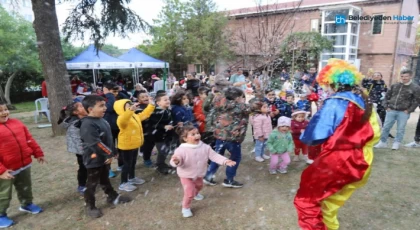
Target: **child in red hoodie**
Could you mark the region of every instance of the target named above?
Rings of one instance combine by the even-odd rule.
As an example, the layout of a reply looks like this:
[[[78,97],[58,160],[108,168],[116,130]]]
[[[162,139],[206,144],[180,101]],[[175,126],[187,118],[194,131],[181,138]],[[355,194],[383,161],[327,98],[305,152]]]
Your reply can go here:
[[[7,228],[15,223],[7,216],[7,210],[9,207],[12,196],[12,188],[15,187],[21,205],[18,211],[36,214],[42,212],[42,209],[38,206],[32,203],[33,197],[32,192],[31,171],[32,157],[35,157],[39,163],[45,163],[44,155],[40,147],[32,137],[27,127],[19,120],[9,118],[9,111],[5,103],[0,101],[0,138],[1,142],[0,149],[0,228]]]
[[[206,99],[210,90],[209,88],[205,87],[199,87],[198,90],[199,96],[195,97],[194,100],[193,113],[198,125],[200,135],[202,136],[202,141],[207,144],[211,146],[214,150],[215,140],[212,132],[206,132],[205,129],[206,123],[205,119],[206,119],[203,109],[203,103]]]
[[[300,161],[299,155],[301,151],[302,152],[303,158],[303,160],[305,160],[307,164],[312,164],[313,160],[309,159],[308,156],[308,146],[301,142],[300,139],[301,134],[303,133],[306,128],[308,124],[308,122],[306,119],[307,114],[309,114],[308,112],[301,110],[300,110],[293,113],[292,112],[291,130],[293,139],[295,146],[295,155],[293,159],[293,161]]]

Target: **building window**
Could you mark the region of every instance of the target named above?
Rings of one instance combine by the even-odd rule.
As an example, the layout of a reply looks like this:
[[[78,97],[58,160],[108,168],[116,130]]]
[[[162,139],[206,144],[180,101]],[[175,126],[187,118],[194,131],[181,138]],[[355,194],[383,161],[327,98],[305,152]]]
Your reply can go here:
[[[372,22],[372,33],[373,35],[382,34],[383,28],[383,23],[384,25],[382,18],[378,17],[374,17],[377,16],[384,16],[381,14],[376,14],[378,15],[373,15],[374,18]]]
[[[311,19],[311,30],[309,31],[314,32],[320,32],[319,29],[319,19]]]
[[[413,24],[409,23],[407,25],[406,33],[406,37],[409,38],[411,37],[411,33],[412,25]]]
[[[201,73],[202,71],[202,65],[200,64],[196,64],[195,67],[196,73]]]

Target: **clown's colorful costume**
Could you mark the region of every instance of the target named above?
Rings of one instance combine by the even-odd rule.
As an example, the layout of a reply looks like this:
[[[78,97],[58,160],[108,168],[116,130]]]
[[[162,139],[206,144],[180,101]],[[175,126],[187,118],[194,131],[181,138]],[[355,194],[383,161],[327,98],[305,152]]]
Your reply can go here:
[[[363,97],[350,91],[343,91],[334,94],[325,100],[321,110],[314,115],[300,139],[304,143],[308,145],[317,145],[322,144],[322,151],[313,164],[302,173],[300,187],[296,195],[294,203],[298,213],[299,224],[302,229],[339,229],[339,224],[337,218],[338,209],[347,201],[356,188],[363,186],[367,181],[370,173],[373,156],[373,145],[378,142],[380,135],[380,127],[374,110],[367,121],[363,122],[362,118],[365,112],[366,106]],[[329,86],[330,84],[346,86],[353,86],[359,83],[362,77],[355,67],[342,60],[331,59],[328,64],[320,73],[317,79],[321,86]]]

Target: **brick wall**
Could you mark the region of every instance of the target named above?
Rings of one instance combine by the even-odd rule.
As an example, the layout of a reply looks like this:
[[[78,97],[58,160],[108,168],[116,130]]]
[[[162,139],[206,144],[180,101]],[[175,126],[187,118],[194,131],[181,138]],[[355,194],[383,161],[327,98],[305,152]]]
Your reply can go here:
[[[392,73],[393,67],[393,58],[392,54],[366,54],[362,55],[358,55],[361,60],[361,65],[360,72],[364,74],[366,74],[367,73],[369,68],[372,68],[375,72],[379,72],[381,73],[386,84],[389,85]]]

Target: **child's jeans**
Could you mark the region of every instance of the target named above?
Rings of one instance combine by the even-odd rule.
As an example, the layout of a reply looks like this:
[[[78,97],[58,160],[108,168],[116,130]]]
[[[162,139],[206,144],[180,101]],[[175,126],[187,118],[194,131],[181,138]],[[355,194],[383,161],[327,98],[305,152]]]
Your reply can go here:
[[[16,175],[11,179],[6,180],[0,179],[0,215],[6,215],[7,210],[9,207],[12,196],[13,185],[14,185],[17,193],[18,198],[21,204],[21,206],[25,206],[32,203],[33,198],[32,194],[31,173],[31,168],[29,167]]]
[[[255,157],[261,157],[263,156],[267,141],[267,139],[263,140],[265,141],[261,141],[257,139],[255,141]]]
[[[287,169],[287,167],[289,164],[291,160],[288,152],[284,152],[286,153],[278,154],[271,154],[270,163],[270,169],[274,170],[279,169]],[[279,165],[279,158],[283,159],[282,160],[282,161]]]
[[[239,166],[242,157],[241,150],[241,144],[237,142],[224,141],[220,140],[216,140],[216,152],[221,155],[224,156],[226,150],[230,152],[231,156],[230,155],[230,160],[235,161],[236,165],[232,167],[226,167],[226,179],[230,181],[232,181],[236,175],[237,169]],[[219,166],[217,163],[211,162],[210,166],[209,166],[205,177],[207,180],[211,180],[211,179],[215,173],[216,173]]]
[[[308,153],[308,146],[306,145],[298,139],[293,138],[294,143],[295,147],[295,151],[294,151],[297,156],[302,152],[303,155],[307,155]]]
[[[182,208],[187,209],[191,208],[190,207],[190,205],[195,196],[200,192],[203,186],[203,178],[201,177],[199,177],[195,179],[195,180],[191,178],[180,178],[181,183],[183,187],[184,193],[184,195],[182,203]]]

